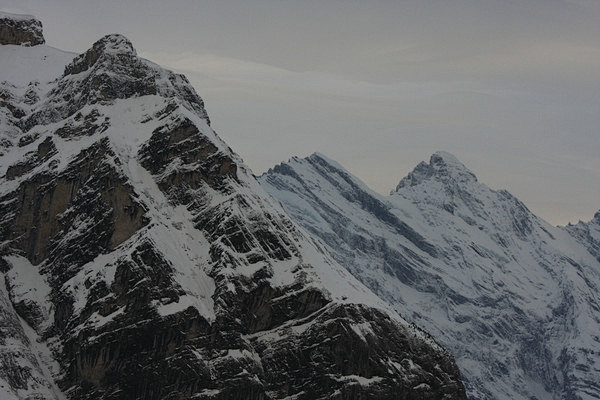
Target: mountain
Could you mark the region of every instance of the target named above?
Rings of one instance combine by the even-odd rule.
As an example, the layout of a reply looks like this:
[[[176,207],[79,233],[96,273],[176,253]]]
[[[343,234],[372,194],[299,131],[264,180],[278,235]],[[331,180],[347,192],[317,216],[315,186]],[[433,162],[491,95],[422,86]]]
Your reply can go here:
[[[564,228],[583,245],[587,248],[590,253],[600,262],[600,209],[594,216],[592,220],[586,223],[581,221],[574,225],[570,224]]]
[[[32,17],[0,14],[0,33],[12,41],[0,47],[0,328],[0,398],[9,399],[465,399],[464,388],[452,357],[425,333],[408,323],[336,263],[321,245],[305,234],[273,199],[265,193],[244,163],[212,130],[203,102],[186,79],[137,56],[132,44],[122,35],[105,35],[83,54],[75,55],[46,46],[21,32],[41,32],[41,24]]]
[[[552,226],[530,212],[524,204],[505,190],[496,191],[479,182],[474,174],[451,154],[439,152],[432,155],[430,161],[421,163],[403,179],[389,196],[378,195],[337,163],[318,153],[304,159],[294,158],[273,168],[258,179],[265,190],[279,200],[288,213],[310,233],[320,239],[338,262],[410,321],[426,330],[453,354],[461,371],[469,399],[600,399],[600,338],[600,213],[590,222],[562,228]]]

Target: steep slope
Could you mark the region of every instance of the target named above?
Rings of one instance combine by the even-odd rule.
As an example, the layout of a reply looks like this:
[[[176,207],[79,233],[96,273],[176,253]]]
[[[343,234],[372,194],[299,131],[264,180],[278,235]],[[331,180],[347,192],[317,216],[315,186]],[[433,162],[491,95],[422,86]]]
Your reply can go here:
[[[600,211],[595,213],[593,220],[586,222],[580,222],[574,225],[570,224],[565,227],[566,230],[583,245],[587,248],[590,253],[600,262]]]
[[[320,238],[336,260],[408,319],[427,330],[454,355],[463,375],[469,399],[591,399],[600,397],[600,361],[598,357],[600,322],[600,266],[597,254],[597,224],[581,224],[567,229],[580,235],[577,241],[564,229],[551,226],[531,213],[519,200],[506,191],[495,191],[478,182],[476,176],[449,153],[439,152],[415,168],[388,197],[378,195],[336,163],[319,154],[303,159],[294,158],[275,167],[259,178],[261,183],[306,230]]]
[[[322,399],[417,399],[466,398],[459,374],[451,357],[425,334],[411,326],[336,263],[316,242],[305,236],[258,184],[249,170],[212,130],[202,101],[185,78],[138,57],[131,43],[121,35],[108,35],[86,52],[64,63],[56,76],[56,63],[46,69],[44,54],[55,51],[44,47],[27,54],[22,46],[2,46],[2,81],[11,77],[32,58],[38,64],[30,69],[45,80],[2,82],[0,179],[0,264],[3,282],[0,294],[0,382],[2,399],[74,399]]]

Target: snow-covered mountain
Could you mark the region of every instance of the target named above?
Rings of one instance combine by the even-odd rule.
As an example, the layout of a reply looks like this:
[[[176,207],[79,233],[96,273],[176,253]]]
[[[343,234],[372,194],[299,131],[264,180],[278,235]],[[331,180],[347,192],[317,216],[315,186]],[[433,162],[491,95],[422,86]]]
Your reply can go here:
[[[586,222],[581,221],[574,225],[570,224],[565,227],[581,244],[585,246],[592,255],[600,262],[600,211],[598,211],[592,220],[586,223]]]
[[[31,17],[0,14],[0,353],[0,399],[441,399],[465,399],[465,392],[452,357],[423,332],[409,324],[335,262],[319,244],[305,234],[263,190],[243,162],[211,129],[203,102],[185,78],[138,57],[131,43],[121,35],[107,35],[80,56],[63,52],[32,40],[28,32],[41,32],[41,24]]]
[[[451,154],[439,152],[433,155],[429,163],[421,162],[388,197],[377,194],[337,163],[318,153],[304,159],[294,158],[273,168],[259,178],[260,182],[307,231],[320,239],[338,262],[409,320],[426,330],[453,354],[461,371],[469,399],[599,399],[600,392],[600,212],[591,222],[565,227],[554,227],[532,214],[523,203],[504,190],[496,191],[477,181],[477,177]]]

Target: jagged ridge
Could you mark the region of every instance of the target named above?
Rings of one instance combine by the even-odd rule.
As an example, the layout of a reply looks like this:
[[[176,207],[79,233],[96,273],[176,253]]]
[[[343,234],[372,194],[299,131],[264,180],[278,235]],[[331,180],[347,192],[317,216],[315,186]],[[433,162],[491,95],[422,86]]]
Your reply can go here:
[[[463,374],[469,397],[473,399],[535,398],[590,399],[600,396],[600,388],[595,381],[600,372],[596,353],[599,321],[595,316],[599,310],[600,265],[597,252],[600,235],[597,221],[566,227],[572,236],[563,229],[551,226],[531,213],[524,204],[506,191],[495,191],[478,182],[474,174],[449,153],[439,152],[432,155],[429,163],[423,162],[404,178],[390,196],[384,197],[372,191],[338,164],[318,154],[302,159],[294,158],[277,166],[259,178],[262,186],[283,204],[284,208],[306,229],[321,239],[332,255],[354,275],[410,320],[423,327],[452,352]]]

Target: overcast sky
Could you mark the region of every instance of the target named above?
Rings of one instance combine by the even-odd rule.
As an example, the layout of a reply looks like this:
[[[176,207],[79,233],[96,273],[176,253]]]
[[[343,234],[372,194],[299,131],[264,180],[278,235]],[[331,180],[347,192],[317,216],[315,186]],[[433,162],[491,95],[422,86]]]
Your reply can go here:
[[[600,206],[600,1],[575,0],[403,1],[116,1],[2,0],[1,11],[32,14],[42,20],[47,45],[82,53],[104,34],[121,32],[131,40],[141,56],[186,74],[204,100],[215,131],[259,174],[294,155],[305,156],[318,151],[336,160],[378,192],[386,194],[417,164],[439,149],[452,152],[489,187],[509,190],[537,214],[555,225],[591,219]]]

